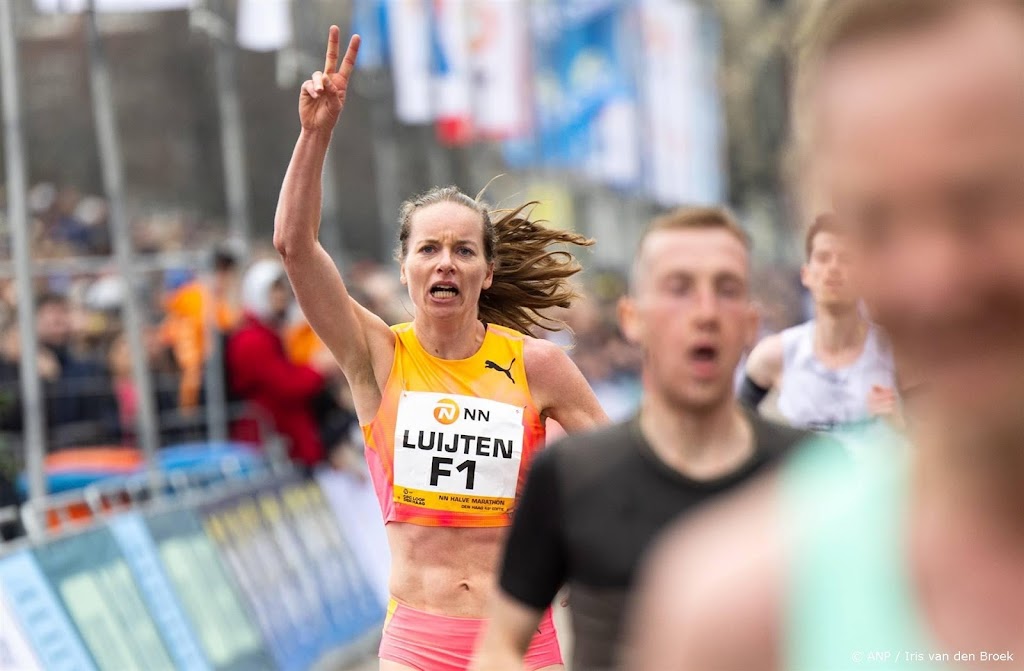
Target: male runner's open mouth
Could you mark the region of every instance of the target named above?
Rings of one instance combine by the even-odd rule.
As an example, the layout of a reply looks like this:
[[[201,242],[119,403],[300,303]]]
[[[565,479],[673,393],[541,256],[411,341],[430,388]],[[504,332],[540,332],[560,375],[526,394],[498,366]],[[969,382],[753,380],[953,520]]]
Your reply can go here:
[[[455,284],[447,282],[441,282],[433,284],[429,291],[432,297],[439,300],[444,300],[454,298],[460,294],[459,289]]]
[[[700,343],[689,348],[689,358],[694,371],[698,377],[711,377],[718,371],[719,351],[718,347],[709,343]]]

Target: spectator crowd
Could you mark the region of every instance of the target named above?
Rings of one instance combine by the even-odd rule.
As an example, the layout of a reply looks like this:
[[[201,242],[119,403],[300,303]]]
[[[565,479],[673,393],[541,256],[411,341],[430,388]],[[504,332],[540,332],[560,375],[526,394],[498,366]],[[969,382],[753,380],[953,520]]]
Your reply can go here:
[[[178,212],[149,214],[132,220],[133,242],[139,261],[136,286],[129,287],[111,259],[105,200],[43,183],[31,189],[32,254],[37,270],[33,286],[39,349],[36,365],[44,390],[47,451],[89,446],[135,446],[139,404],[128,343],[121,316],[126,289],[136,294],[145,320],[144,347],[152,382],[162,446],[207,438],[205,405],[211,376],[218,376],[224,387],[232,439],[262,443],[270,430],[284,438],[291,459],[308,469],[325,460],[341,466],[358,457],[362,443],[346,385],[337,365],[303,318],[273,248],[255,249],[245,258],[240,247],[217,237],[199,219]],[[639,397],[640,353],[619,333],[616,304],[626,289],[626,276],[619,271],[593,270],[587,274],[574,307],[552,316],[569,326],[564,332],[538,332],[569,349],[612,419],[623,419],[635,410]],[[22,408],[16,285],[10,263],[0,278],[0,452],[15,471],[21,465]],[[360,302],[392,324],[411,320],[411,305],[394,268],[363,260],[346,269],[348,286]],[[0,225],[0,245],[10,259],[7,228]]]

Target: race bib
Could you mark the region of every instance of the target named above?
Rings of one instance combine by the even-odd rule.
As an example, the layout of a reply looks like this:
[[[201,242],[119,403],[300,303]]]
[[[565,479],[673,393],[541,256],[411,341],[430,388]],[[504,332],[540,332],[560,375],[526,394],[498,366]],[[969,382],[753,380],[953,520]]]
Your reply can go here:
[[[394,501],[424,508],[473,514],[503,514],[511,511],[514,503],[523,449],[524,429],[522,408],[491,400],[459,395],[418,392],[403,392],[399,403],[394,444]]]

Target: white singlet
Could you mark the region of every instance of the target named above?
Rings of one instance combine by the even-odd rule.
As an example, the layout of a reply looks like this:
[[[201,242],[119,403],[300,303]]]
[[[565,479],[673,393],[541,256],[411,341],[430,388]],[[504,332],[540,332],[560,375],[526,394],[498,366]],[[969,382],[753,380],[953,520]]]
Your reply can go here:
[[[869,327],[863,350],[858,359],[843,369],[829,369],[814,354],[814,320],[785,330],[781,334],[783,345],[783,368],[779,388],[778,409],[786,420],[794,426],[817,431],[829,431],[853,427],[871,420],[867,401],[873,385],[894,388],[895,384],[891,355],[880,340],[877,329]]]

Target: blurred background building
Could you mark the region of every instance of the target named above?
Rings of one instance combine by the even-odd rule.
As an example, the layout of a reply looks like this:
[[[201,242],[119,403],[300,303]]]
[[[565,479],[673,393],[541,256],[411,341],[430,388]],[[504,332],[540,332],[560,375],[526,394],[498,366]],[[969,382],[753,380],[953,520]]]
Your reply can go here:
[[[132,218],[174,211],[214,232],[226,219],[215,58],[217,31],[229,31],[260,51],[239,47],[236,68],[253,236],[269,236],[279,187],[296,132],[296,87],[321,63],[326,26],[333,22],[365,34],[361,70],[333,148],[335,174],[327,175],[345,215],[337,223],[346,254],[383,261],[397,200],[437,183],[454,182],[469,190],[479,189],[498,173],[508,176],[493,186],[494,199],[537,194],[564,201],[560,223],[587,230],[636,229],[654,206],[727,199],[765,240],[757,252],[765,261],[791,258],[786,238],[789,223],[780,196],[778,161],[785,125],[787,3],[776,0],[661,1],[387,2],[380,0],[192,0],[106,0],[111,7],[188,6],[194,10],[102,13],[99,22],[110,65]],[[79,192],[64,194],[64,202],[103,191],[89,89],[86,35],[81,14],[40,10],[80,10],[85,0],[13,0],[17,10],[30,179]],[[615,265],[629,250],[606,244],[596,254]],[[214,13],[227,23],[215,26]]]

